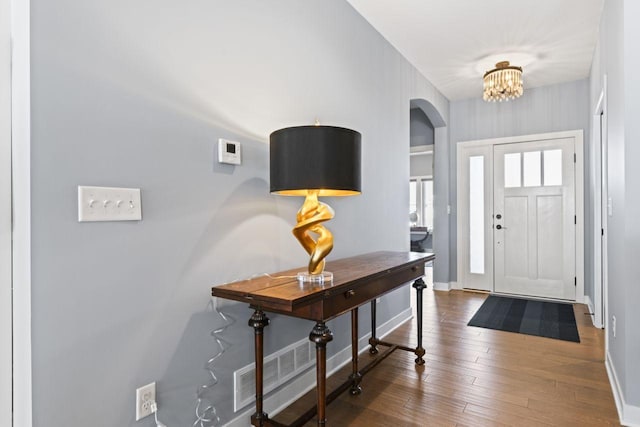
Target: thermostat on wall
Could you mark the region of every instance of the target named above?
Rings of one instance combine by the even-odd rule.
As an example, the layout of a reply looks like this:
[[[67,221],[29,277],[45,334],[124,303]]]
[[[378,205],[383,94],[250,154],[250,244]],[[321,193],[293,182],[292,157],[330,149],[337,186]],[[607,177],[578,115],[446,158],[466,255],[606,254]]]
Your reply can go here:
[[[223,163],[237,165],[241,165],[241,146],[239,142],[235,142],[220,138],[218,141],[218,162]]]

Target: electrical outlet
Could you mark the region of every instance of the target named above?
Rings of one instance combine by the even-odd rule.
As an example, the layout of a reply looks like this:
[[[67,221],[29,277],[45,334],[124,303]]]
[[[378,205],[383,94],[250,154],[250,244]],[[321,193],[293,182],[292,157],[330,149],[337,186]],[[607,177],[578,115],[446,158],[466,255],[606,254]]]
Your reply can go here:
[[[616,316],[612,316],[612,330],[613,336],[615,339],[616,335]]]
[[[152,404],[156,399],[156,383],[154,382],[139,388],[136,391],[136,421],[149,415],[153,414],[152,408]]]

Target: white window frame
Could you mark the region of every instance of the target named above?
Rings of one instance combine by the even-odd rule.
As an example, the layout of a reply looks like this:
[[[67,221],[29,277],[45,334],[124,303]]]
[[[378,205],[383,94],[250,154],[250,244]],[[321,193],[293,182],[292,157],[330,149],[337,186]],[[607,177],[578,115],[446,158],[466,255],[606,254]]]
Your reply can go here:
[[[12,280],[13,296],[12,300],[13,314],[12,335],[13,343],[13,427],[32,427],[32,392],[31,303],[31,219],[30,152],[30,114],[31,110],[30,75],[30,0],[10,0],[11,4],[11,36],[12,42],[11,67],[11,139],[12,189],[12,238]]]
[[[433,181],[433,173],[430,175],[410,175],[409,181],[416,181],[416,204],[419,220],[417,226],[423,226],[424,214],[424,209],[422,189],[422,181],[429,180]],[[432,161],[435,160],[433,156],[434,154],[434,145],[422,145],[418,146],[410,146],[410,157],[426,155],[430,155],[432,157]],[[434,184],[434,193],[435,191],[435,182]],[[431,171],[433,172],[433,166]]]
[[[411,176],[409,180],[410,182],[415,181],[416,183],[416,211],[418,214],[418,221],[417,226],[424,226],[424,207],[423,200],[424,199],[422,182],[426,181],[433,181],[433,175],[426,175],[424,176]]]
[[[457,283],[458,287],[488,291],[493,291],[493,251],[489,251],[488,247],[493,248],[493,229],[489,224],[485,224],[484,236],[485,252],[484,274],[475,274],[470,272],[470,239],[466,238],[470,231],[470,224],[469,173],[468,160],[474,156],[481,156],[484,161],[484,184],[485,190],[484,194],[485,212],[484,218],[485,222],[492,221],[492,216],[488,207],[493,205],[493,145],[472,145],[457,149],[457,169],[458,173],[457,190]],[[462,191],[463,185],[468,191]]]

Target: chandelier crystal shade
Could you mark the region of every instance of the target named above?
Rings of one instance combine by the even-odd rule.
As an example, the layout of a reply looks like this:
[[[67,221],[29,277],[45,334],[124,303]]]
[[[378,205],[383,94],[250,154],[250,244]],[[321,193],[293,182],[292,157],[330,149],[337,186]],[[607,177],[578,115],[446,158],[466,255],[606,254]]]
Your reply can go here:
[[[502,101],[506,101],[520,97],[523,93],[522,67],[510,65],[509,61],[504,61],[496,63],[496,68],[486,72],[483,77],[484,84],[483,87],[483,99],[488,102]]]

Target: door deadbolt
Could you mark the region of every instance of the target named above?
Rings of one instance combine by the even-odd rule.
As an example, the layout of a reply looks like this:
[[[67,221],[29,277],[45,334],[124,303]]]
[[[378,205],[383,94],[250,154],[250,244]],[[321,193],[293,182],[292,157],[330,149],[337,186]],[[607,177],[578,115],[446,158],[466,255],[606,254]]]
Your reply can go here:
[[[502,217],[502,215],[501,214],[497,214],[496,217],[497,219],[501,219]]]

